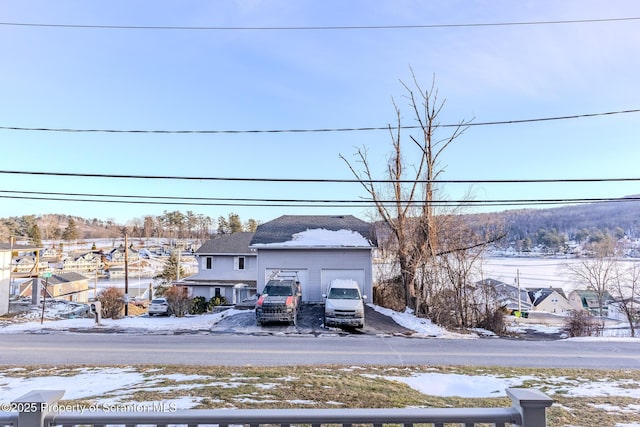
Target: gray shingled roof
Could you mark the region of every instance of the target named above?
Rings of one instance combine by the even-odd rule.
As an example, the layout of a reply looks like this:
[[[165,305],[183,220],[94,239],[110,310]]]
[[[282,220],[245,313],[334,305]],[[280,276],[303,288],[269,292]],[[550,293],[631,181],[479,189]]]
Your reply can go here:
[[[85,280],[89,280],[89,278],[79,273],[73,272],[67,272],[63,273],[59,273],[53,274],[47,278],[40,275],[39,280],[43,283],[46,281],[49,285],[53,285],[72,282]],[[25,283],[31,283],[35,279],[31,279]]]
[[[2,242],[1,244],[0,242],[0,249],[4,250],[8,250],[12,249],[15,251],[35,251],[39,249],[44,249],[44,246],[29,245],[15,244],[15,242],[12,246],[10,243],[6,243]]]
[[[251,253],[249,245],[254,235],[252,232],[240,232],[227,235],[223,235],[207,241],[195,252],[198,254],[246,254]]]
[[[301,215],[285,215],[265,223],[258,226],[256,232],[251,241],[251,245],[289,242],[294,234],[314,229],[325,229],[331,231],[348,230],[353,231],[358,233],[371,242],[374,247],[376,243],[375,235],[373,231],[373,224],[361,220],[351,215],[329,215],[321,216],[311,215],[307,216]]]

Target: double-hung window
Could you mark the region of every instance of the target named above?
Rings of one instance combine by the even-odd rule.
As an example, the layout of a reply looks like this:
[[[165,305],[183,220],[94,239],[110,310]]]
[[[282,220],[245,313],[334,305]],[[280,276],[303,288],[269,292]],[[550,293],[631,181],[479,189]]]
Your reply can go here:
[[[238,257],[234,257],[234,270],[243,270],[245,269],[246,261],[244,256],[236,256]]]

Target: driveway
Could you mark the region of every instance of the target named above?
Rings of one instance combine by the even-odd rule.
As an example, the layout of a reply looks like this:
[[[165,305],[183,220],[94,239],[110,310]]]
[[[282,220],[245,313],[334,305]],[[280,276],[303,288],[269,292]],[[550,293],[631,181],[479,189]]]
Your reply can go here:
[[[256,325],[255,314],[252,310],[244,314],[237,314],[224,319],[214,326],[213,331],[221,333],[233,333],[276,334],[309,334],[313,335],[330,334],[348,335],[355,334],[362,334],[375,335],[379,334],[392,335],[409,335],[414,332],[397,324],[393,319],[380,313],[365,305],[365,327],[361,329],[349,328],[326,328],[323,324],[323,318],[324,306],[320,304],[302,304],[296,326],[274,323],[260,327]]]

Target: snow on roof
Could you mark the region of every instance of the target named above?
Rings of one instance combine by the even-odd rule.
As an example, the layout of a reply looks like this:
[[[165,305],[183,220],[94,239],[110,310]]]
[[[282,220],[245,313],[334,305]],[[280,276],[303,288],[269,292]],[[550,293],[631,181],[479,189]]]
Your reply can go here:
[[[324,229],[308,229],[302,232],[293,234],[291,240],[284,242],[265,243],[255,244],[252,246],[259,247],[365,247],[370,248],[372,245],[370,241],[357,232],[344,229],[335,231]]]

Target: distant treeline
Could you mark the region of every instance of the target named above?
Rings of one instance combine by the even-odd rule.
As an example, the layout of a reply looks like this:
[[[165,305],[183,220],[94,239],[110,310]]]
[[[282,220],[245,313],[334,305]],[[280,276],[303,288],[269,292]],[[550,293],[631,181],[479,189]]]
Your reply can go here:
[[[190,211],[183,213],[179,211],[165,212],[161,215],[155,216],[150,215],[133,219],[124,224],[119,224],[111,219],[85,218],[61,214],[29,215],[5,218],[0,219],[0,242],[7,242],[12,237],[19,239],[28,239],[32,242],[38,244],[43,240],[57,240],[70,241],[78,239],[117,238],[126,234],[131,237],[148,238],[154,237],[183,238],[206,240],[214,234],[226,234],[242,231],[255,231],[260,222],[250,218],[244,223],[237,214],[231,213],[226,217],[220,216],[215,220],[208,216]]]
[[[544,209],[532,209],[512,210],[496,213],[469,215],[469,221],[490,218],[503,224],[508,236],[500,243],[505,246],[517,244],[524,245],[541,245],[553,247],[568,241],[573,241],[580,244],[598,242],[607,237],[618,239],[625,237],[635,239],[640,237],[640,201],[635,196],[619,201],[591,203]]]

